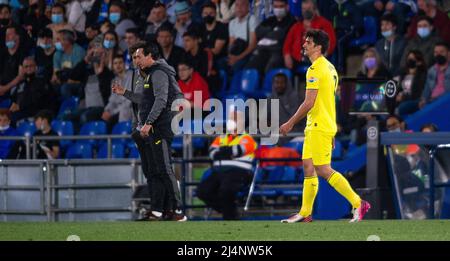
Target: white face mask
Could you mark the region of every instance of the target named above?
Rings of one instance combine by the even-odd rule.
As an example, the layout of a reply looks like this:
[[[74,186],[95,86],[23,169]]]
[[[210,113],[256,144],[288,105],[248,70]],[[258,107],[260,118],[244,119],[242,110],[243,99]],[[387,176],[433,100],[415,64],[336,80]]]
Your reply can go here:
[[[45,125],[42,123],[39,127],[40,130],[43,131],[45,130]]]
[[[6,125],[4,126],[0,126],[0,131],[4,131],[8,129],[10,126],[11,125]]]
[[[235,132],[237,128],[237,125],[235,121],[233,120],[227,120],[226,125],[227,132]]]
[[[273,11],[274,15],[278,18],[283,18],[285,17],[287,13],[285,8],[274,8]]]

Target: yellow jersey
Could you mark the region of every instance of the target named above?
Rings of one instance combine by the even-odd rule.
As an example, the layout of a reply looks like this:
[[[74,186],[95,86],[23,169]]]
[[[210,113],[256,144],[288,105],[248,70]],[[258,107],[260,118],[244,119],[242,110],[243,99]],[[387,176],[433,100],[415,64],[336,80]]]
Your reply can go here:
[[[336,120],[335,93],[338,85],[338,75],[334,65],[327,60],[323,55],[313,62],[313,64],[308,68],[306,76],[306,89],[314,89],[318,90],[317,96],[314,105],[307,115],[307,122],[305,131],[320,131],[334,135],[337,131]]]

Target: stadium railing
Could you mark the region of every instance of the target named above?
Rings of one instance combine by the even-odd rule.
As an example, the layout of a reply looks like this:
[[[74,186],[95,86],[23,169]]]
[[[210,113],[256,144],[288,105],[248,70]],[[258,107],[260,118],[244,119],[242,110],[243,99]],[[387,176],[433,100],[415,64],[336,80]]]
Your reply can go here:
[[[381,132],[381,144],[387,147],[387,157],[394,195],[398,218],[408,218],[408,203],[405,197],[414,193],[422,193],[421,197],[416,197],[415,201],[422,199],[424,205],[423,209],[428,210],[428,214],[424,216],[432,219],[440,212],[440,216],[448,218],[450,214],[450,210],[443,207],[450,204],[450,199],[446,197],[450,192],[450,132],[416,133],[397,133]],[[444,193],[441,193],[441,200],[436,201],[436,194],[440,188],[444,189]],[[423,180],[417,181],[417,177],[423,177]],[[437,212],[436,205],[440,208]]]

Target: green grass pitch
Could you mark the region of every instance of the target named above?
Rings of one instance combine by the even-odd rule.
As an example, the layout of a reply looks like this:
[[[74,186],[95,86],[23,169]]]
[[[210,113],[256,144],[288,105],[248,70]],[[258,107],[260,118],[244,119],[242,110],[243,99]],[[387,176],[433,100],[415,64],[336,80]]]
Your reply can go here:
[[[292,240],[296,241],[309,240],[341,240],[364,241],[371,235],[378,236],[381,241],[404,240],[450,240],[450,220],[403,221],[399,220],[365,221],[351,225],[346,221],[317,221],[307,224],[298,223],[292,224],[282,224],[277,221],[238,221],[232,222],[212,221],[170,222],[57,222],[53,223],[41,222],[0,222],[0,240],[17,240],[32,241],[46,240],[65,241],[69,235],[78,235],[82,241],[99,240],[140,240],[185,241],[197,240],[206,241],[226,241],[230,240],[245,241],[277,241]]]

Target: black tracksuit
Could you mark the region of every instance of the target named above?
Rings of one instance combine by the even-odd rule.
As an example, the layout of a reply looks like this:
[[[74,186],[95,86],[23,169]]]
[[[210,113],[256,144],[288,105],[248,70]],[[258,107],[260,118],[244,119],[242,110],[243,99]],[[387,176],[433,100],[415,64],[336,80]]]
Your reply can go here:
[[[152,210],[162,212],[165,210],[174,210],[181,207],[181,200],[179,188],[171,164],[171,155],[170,151],[172,139],[174,134],[171,129],[171,122],[175,114],[171,109],[173,101],[183,96],[175,78],[175,70],[162,59],[160,59],[152,66],[144,70],[147,75],[144,80],[144,87],[140,103],[138,105],[138,129],[145,124],[152,124],[152,129],[148,138],[145,139],[144,153],[141,156],[142,161],[145,161],[148,169],[148,180],[150,184],[151,206]],[[134,133],[136,143],[140,142]]]

